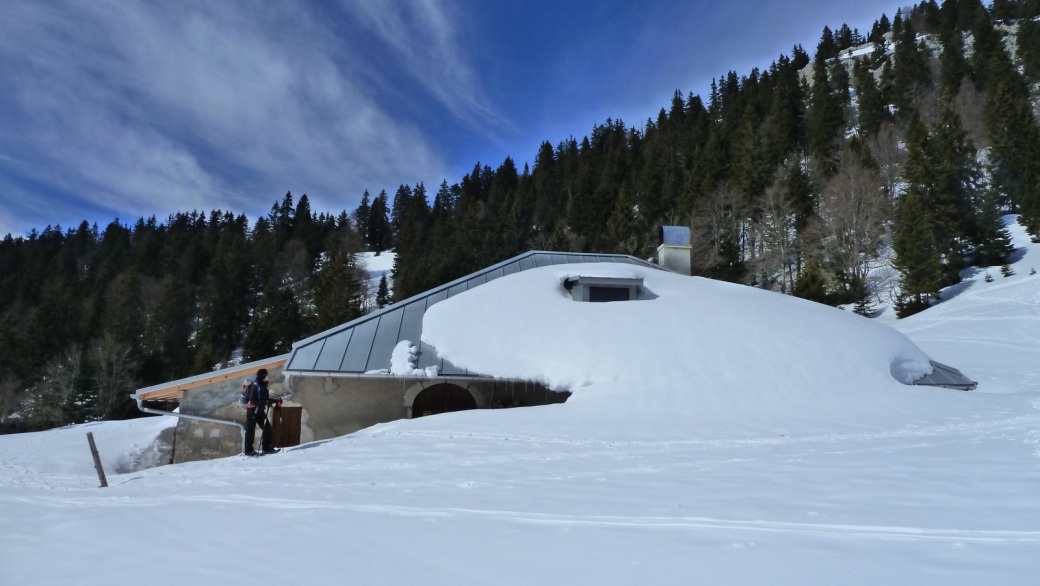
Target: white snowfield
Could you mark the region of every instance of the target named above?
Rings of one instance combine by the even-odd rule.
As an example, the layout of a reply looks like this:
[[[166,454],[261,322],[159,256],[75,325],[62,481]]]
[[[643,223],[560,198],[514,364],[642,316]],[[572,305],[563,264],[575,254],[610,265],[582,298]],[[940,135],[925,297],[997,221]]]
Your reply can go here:
[[[478,371],[568,386],[575,394],[563,406],[471,411],[397,422],[259,459],[237,458],[109,474],[110,488],[97,489],[82,426],[0,439],[0,584],[239,584],[262,582],[304,584],[1037,584],[1040,563],[1040,275],[1028,275],[1031,265],[1040,269],[1040,249],[1017,234],[1016,275],[985,284],[979,271],[935,308],[891,325],[770,293],[631,267],[550,267],[506,277],[443,302],[427,313],[423,336],[456,364]],[[561,277],[589,273],[643,278],[648,298],[625,303],[579,304],[563,296]],[[958,368],[981,384],[974,393],[903,385],[893,378],[923,369],[928,357]],[[100,451],[127,452],[125,440],[109,442],[96,431]]]

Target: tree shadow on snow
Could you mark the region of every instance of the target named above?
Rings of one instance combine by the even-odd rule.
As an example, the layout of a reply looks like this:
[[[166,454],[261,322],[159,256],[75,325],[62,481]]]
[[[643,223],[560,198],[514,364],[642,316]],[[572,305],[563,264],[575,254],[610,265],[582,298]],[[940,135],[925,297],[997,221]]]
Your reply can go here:
[[[950,286],[944,289],[940,293],[940,300],[943,302],[947,301],[956,297],[968,290],[975,284],[976,280],[968,280],[963,273],[969,270],[975,270],[970,276],[974,276],[981,270],[975,267],[974,267],[971,269],[967,269],[961,273],[963,280],[959,283]]]

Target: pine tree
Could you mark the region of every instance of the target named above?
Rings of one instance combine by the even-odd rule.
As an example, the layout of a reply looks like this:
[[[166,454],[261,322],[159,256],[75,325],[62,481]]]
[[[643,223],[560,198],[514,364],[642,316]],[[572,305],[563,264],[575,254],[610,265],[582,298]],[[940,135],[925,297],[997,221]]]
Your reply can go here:
[[[394,247],[393,234],[390,223],[388,201],[388,196],[385,189],[373,200],[367,226],[368,231],[366,242],[369,249],[375,251],[382,251],[389,250]]]
[[[828,68],[825,61],[821,59],[819,50],[813,66],[814,72],[812,94],[809,111],[811,151],[815,160],[826,170],[831,171],[834,165],[833,158],[836,152],[836,144],[841,130],[844,125],[843,103],[835,93],[828,75]]]
[[[895,304],[897,313],[900,318],[908,316],[928,308],[933,300],[937,299],[943,278],[943,271],[940,255],[935,243],[931,219],[913,190],[909,190],[902,198],[896,232],[893,242],[894,257],[893,265],[900,273],[900,292]]]
[[[815,258],[810,258],[802,268],[798,275],[794,289],[793,294],[797,297],[824,304],[830,304],[830,295],[827,289],[827,284],[825,275],[819,261]]]
[[[318,270],[314,288],[313,298],[316,312],[316,327],[320,330],[326,330],[360,317],[363,313],[363,294],[360,281],[357,275],[356,259],[346,251],[342,235],[333,233],[326,243],[322,263]]]
[[[974,255],[973,264],[980,266],[993,266],[1006,263],[1014,249],[1013,248],[1011,236],[1004,222],[997,202],[998,196],[993,190],[987,190],[978,200],[974,211],[976,231],[971,243],[974,249]]]
[[[894,54],[892,99],[902,115],[916,108],[925,91],[930,85],[931,74],[928,65],[928,57],[927,50],[918,44],[914,27],[908,22],[904,22],[899,33],[895,38],[896,42]]]
[[[868,138],[877,134],[885,120],[887,115],[887,104],[883,94],[876,81],[867,61],[862,59],[855,66],[856,91],[859,105],[859,131],[861,135]]]
[[[381,275],[377,290],[376,299],[376,306],[381,309],[387,306],[390,302],[390,294],[386,276],[385,274]]]
[[[941,84],[944,91],[950,95],[955,95],[959,91],[963,79],[970,75],[970,65],[964,54],[964,42],[961,32],[954,30],[950,30],[942,35],[941,41],[943,48],[940,58],[941,70]]]
[[[371,237],[369,233],[369,222],[371,214],[370,194],[368,190],[365,190],[359,205],[353,213],[352,218],[356,229],[361,236],[364,245],[366,250],[372,250],[370,245],[371,241]]]
[[[987,272],[984,277],[984,281],[988,283],[990,283],[994,281],[994,279],[991,274]]]
[[[1000,270],[1002,275],[1006,278],[1014,275],[1015,273],[1009,264],[1002,265]]]

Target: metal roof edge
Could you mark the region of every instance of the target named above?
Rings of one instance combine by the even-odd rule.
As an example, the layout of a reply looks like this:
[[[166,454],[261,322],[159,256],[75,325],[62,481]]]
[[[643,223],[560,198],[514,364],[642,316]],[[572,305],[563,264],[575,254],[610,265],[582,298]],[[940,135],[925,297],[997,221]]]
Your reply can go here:
[[[291,352],[287,356],[290,362],[296,350],[317,341],[334,335],[342,331],[362,324],[379,317],[388,312],[397,310],[409,304],[472,279],[483,274],[488,273],[524,258],[541,254],[560,254],[572,256],[587,256],[627,258],[639,264],[668,272],[674,272],[631,255],[604,253],[576,253],[553,251],[532,250],[525,253],[505,260],[475,272],[415,295],[399,302],[388,305],[383,308],[351,321],[318,333],[293,343]]]

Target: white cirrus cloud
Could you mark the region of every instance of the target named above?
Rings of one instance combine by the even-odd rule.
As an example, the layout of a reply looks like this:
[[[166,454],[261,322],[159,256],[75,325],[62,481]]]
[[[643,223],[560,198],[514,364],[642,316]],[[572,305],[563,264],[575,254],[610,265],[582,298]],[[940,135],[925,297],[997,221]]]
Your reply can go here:
[[[481,86],[480,81],[458,41],[457,26],[460,10],[447,0],[390,0],[375,2],[368,0],[341,0],[341,4],[358,18],[359,22],[386,44],[400,60],[410,74],[421,83],[424,88],[458,118],[477,127],[489,125],[500,127],[508,126],[506,120],[493,108]]]
[[[287,3],[205,2],[160,3],[146,0],[38,1],[11,0],[0,5],[0,122],[6,127],[0,138],[0,183],[22,182],[20,197],[50,198],[72,209],[102,209],[125,215],[150,215],[195,208],[229,207],[243,211],[261,211],[282,191],[309,192],[318,204],[342,206],[356,200],[362,190],[439,176],[446,166],[439,147],[415,124],[395,115],[373,88],[381,72],[332,30],[311,5]],[[451,88],[432,92],[454,116],[495,117],[478,91],[476,76],[459,55],[446,13],[437,2],[410,2],[381,11],[362,9],[365,24],[377,28],[393,49],[400,65],[434,88],[444,79],[457,81]],[[403,40],[399,25],[434,41],[433,57],[421,56]],[[0,209],[33,210],[48,206],[4,201],[6,191],[0,194]],[[445,59],[438,74],[430,65],[429,58]],[[26,217],[4,223],[24,227]]]

